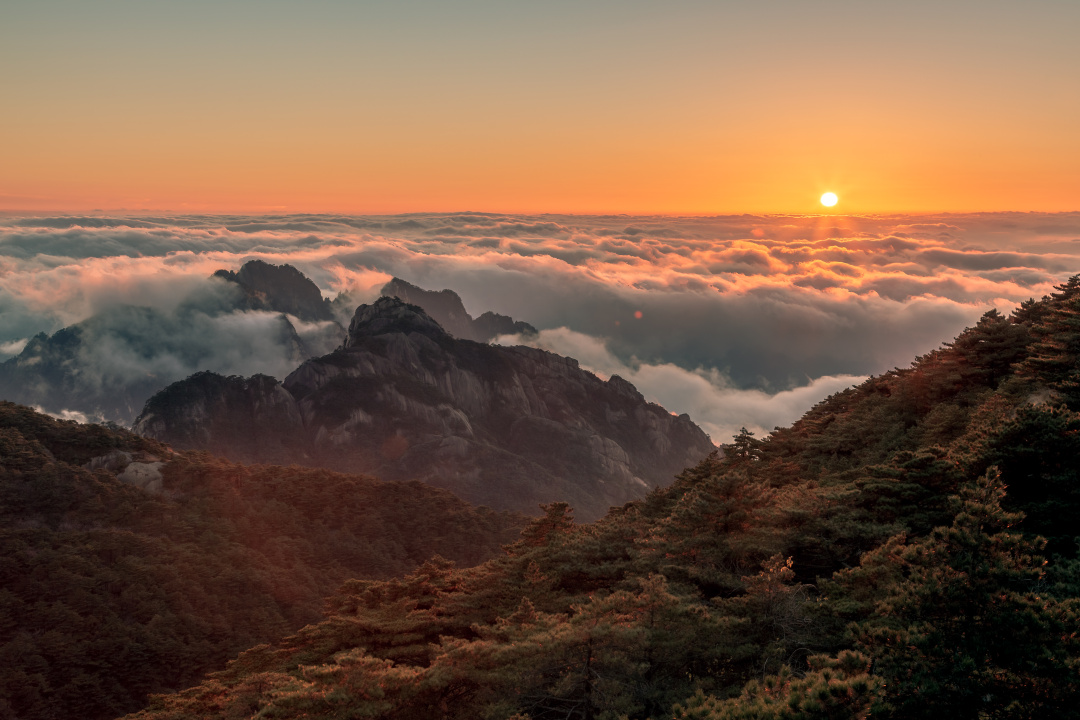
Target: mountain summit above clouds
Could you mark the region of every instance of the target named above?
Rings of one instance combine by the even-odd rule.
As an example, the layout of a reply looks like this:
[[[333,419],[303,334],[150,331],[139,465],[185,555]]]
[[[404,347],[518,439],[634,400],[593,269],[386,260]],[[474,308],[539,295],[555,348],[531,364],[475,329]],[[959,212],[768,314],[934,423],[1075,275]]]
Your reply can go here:
[[[356,309],[344,346],[326,356],[308,360],[279,384],[270,378],[226,378],[205,372],[173,384],[150,399],[135,425],[136,431],[178,447],[207,450],[243,462],[293,463],[371,473],[386,479],[417,479],[449,489],[470,502],[534,513],[539,503],[568,500],[582,519],[597,519],[611,507],[642,497],[651,488],[669,483],[675,474],[706,456],[714,448],[708,437],[686,415],[676,416],[645,400],[627,381],[614,376],[607,382],[580,368],[575,360],[533,348],[495,346],[453,337],[421,308],[388,296]]]
[[[516,321],[511,317],[488,311],[474,319],[468,314],[460,297],[453,290],[429,291],[395,277],[382,288],[381,295],[388,297],[395,297],[406,303],[419,306],[447,332],[458,338],[488,343],[500,335],[537,334],[536,328],[526,322]]]
[[[341,344],[346,330],[331,318],[330,305],[313,282],[291,265],[276,266],[252,259],[235,272],[220,270],[172,307],[151,307],[128,304],[108,306],[89,318],[51,334],[40,333],[30,339],[19,355],[0,363],[0,398],[69,416],[105,420],[126,424],[132,422],[148,398],[166,385],[201,370],[235,373],[268,373],[282,377],[307,358],[322,355]]]
[[[273,265],[260,260],[250,260],[236,272],[221,269],[215,272],[214,276],[236,284],[244,293],[242,304],[246,309],[271,311],[289,314],[308,322],[333,320],[330,301],[324,297],[316,284],[291,265]]]
[[[170,383],[200,371],[247,375],[260,373],[283,377],[305,359],[326,354],[343,343],[347,333],[333,313],[348,301],[343,294],[333,305],[314,282],[290,264],[275,265],[257,259],[246,262],[236,271],[222,269],[171,308],[123,304],[106,307],[87,319],[51,334],[40,333],[29,340],[19,355],[0,363],[0,398],[71,416],[130,424],[150,396]],[[501,334],[536,333],[532,326],[489,311],[473,320],[454,291],[430,292],[396,278],[385,286],[382,292],[422,306],[455,337],[486,342]]]

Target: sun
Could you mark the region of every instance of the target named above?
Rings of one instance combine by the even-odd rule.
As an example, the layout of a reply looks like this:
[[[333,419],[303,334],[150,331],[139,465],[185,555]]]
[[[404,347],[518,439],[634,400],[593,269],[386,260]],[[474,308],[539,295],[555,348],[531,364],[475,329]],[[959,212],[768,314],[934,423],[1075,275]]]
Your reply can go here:
[[[832,207],[836,205],[838,201],[838,197],[835,193],[831,192],[826,192],[821,196],[820,200],[821,204],[827,207]]]

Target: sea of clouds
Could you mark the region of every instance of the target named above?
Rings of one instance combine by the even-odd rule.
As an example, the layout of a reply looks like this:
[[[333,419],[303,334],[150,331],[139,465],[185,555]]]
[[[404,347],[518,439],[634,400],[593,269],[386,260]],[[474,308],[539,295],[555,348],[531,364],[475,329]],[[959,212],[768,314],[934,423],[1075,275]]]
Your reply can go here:
[[[599,375],[621,374],[670,411],[687,412],[718,442],[726,442],[742,425],[759,432],[791,422],[815,402],[868,376],[901,366],[950,339],[992,307],[1007,313],[1021,301],[1042,296],[1080,269],[1080,214],[1013,213],[854,217],[751,216],[691,217],[516,215],[461,213],[364,216],[0,217],[0,360],[17,354],[30,337],[128,306],[148,307],[172,317],[192,317],[192,305],[213,304],[223,281],[209,277],[217,268],[236,269],[249,259],[292,264],[314,280],[329,298],[345,292],[353,305],[372,300],[393,275],[430,290],[456,290],[473,316],[490,309],[530,323],[542,331],[529,343],[575,357]],[[210,308],[203,323],[169,323],[170,349],[189,343],[204,349],[198,362],[117,348],[99,355],[98,363],[122,356],[128,373],[168,365],[176,373],[207,369],[245,374],[270,370],[281,376],[296,351],[277,336],[237,332],[271,322],[257,313],[223,316]]]

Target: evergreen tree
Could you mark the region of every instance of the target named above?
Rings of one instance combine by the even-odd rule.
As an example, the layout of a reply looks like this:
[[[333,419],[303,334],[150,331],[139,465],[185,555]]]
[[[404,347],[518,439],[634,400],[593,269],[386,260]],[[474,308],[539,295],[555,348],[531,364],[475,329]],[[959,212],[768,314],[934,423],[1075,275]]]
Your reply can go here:
[[[1025,405],[1001,418],[990,433],[969,448],[965,462],[969,467],[978,468],[997,466],[1009,488],[1005,501],[1006,507],[1022,512],[1026,516],[1020,528],[1030,535],[1040,535],[1046,537],[1048,554],[1076,555],[1077,549],[1075,539],[1080,531],[1080,465],[1076,462],[1080,454],[1080,414],[1061,406]]]
[[[973,383],[995,389],[1002,379],[1008,376],[1013,366],[1027,357],[1030,334],[1028,328],[1023,324],[1011,322],[994,308],[985,313],[974,327],[966,329],[951,343],[946,344],[950,363],[957,369],[953,381],[960,380],[952,388],[953,392],[968,391]]]
[[[875,710],[875,717],[905,718],[1069,718],[1080,714],[1080,666],[1078,662],[1080,605],[1076,599],[1060,600],[1047,593],[1043,559],[1038,554],[1042,544],[1010,530],[1022,517],[1001,508],[1005,490],[996,469],[960,490],[959,512],[951,526],[937,528],[924,540],[909,543],[899,536],[865,557],[861,567],[838,574],[841,590],[832,600],[840,612],[870,611],[870,617],[853,623],[851,634],[860,649],[873,658],[874,673],[885,679],[886,696]]]
[[[881,691],[881,681],[867,674],[869,663],[865,655],[845,650],[836,658],[813,656],[808,659],[809,671],[798,676],[785,666],[778,674],[749,682],[739,697],[725,700],[699,692],[683,704],[674,706],[674,717],[678,720],[863,720],[868,717],[871,705]]]
[[[1052,294],[1045,304],[1045,313],[1033,324],[1031,331],[1035,341],[1025,365],[1026,372],[1044,387],[1049,388],[1074,410],[1080,410],[1080,310],[1080,276],[1073,276],[1064,284],[1057,287],[1058,292]]]

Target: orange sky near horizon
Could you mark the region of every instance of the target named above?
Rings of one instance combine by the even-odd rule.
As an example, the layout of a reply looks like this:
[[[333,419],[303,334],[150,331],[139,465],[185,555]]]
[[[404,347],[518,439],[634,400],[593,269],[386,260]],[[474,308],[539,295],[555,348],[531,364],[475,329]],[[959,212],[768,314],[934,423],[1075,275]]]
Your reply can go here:
[[[102,2],[91,9],[77,2],[45,0],[0,10],[0,64],[19,71],[4,79],[5,111],[0,117],[0,210],[76,212],[313,212],[380,213],[457,211],[668,214],[1061,211],[1080,209],[1080,45],[1070,40],[1080,27],[1080,3],[907,3],[779,2],[749,8],[740,3],[588,3],[402,2],[391,8],[367,2]],[[841,202],[829,210],[817,201],[825,190],[838,193]]]

